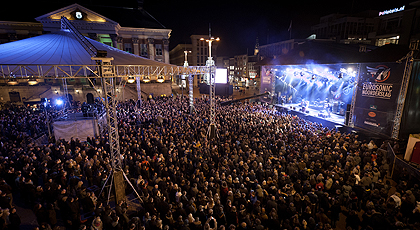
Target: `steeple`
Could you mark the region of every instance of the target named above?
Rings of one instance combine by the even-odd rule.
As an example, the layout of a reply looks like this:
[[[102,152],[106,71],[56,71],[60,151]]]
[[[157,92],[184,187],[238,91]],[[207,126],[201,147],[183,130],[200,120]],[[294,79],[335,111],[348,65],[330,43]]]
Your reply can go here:
[[[257,36],[256,41],[256,43],[254,49],[254,55],[258,55],[259,51],[259,41]]]

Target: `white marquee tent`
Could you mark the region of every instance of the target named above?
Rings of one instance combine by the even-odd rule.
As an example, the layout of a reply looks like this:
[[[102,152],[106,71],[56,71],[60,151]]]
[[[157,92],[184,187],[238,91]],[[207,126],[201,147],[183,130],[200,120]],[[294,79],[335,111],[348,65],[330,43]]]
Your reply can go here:
[[[62,30],[58,32],[47,34],[8,43],[2,44],[0,46],[0,65],[91,65],[96,63],[91,60],[91,56],[73,34],[67,30]],[[138,65],[161,66],[174,66],[172,65],[152,60],[128,53],[101,43],[97,41],[87,38],[90,43],[98,50],[107,50],[107,57],[114,57],[114,65]]]

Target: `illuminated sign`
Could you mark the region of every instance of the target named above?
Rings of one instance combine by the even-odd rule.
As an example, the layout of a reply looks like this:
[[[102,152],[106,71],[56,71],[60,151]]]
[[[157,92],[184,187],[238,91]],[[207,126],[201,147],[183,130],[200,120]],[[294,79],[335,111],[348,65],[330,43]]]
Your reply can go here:
[[[379,12],[379,16],[390,14],[398,12],[403,11],[405,7],[405,5],[399,8],[396,8],[388,10],[382,11],[384,12]]]

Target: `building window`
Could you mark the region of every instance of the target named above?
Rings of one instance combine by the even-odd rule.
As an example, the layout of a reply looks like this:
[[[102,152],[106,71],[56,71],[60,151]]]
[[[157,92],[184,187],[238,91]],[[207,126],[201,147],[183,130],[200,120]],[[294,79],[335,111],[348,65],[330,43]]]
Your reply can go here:
[[[396,37],[385,38],[377,39],[376,44],[376,46],[381,46],[389,44],[398,44],[399,40],[399,36],[394,36]]]
[[[155,46],[156,52],[156,56],[162,56],[162,44],[156,44]]]
[[[140,47],[141,51],[140,55],[143,56],[147,57],[148,55],[148,49],[147,44],[141,44]]]
[[[131,53],[132,53],[132,44],[130,43],[124,43],[124,51]]]

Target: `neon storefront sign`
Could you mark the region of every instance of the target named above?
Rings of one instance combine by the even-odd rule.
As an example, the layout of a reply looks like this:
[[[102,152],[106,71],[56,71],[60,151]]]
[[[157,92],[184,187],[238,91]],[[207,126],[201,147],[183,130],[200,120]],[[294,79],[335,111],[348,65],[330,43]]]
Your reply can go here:
[[[405,9],[405,5],[399,8],[396,8],[388,10],[387,10],[380,12],[379,11],[379,16],[386,15],[402,11]]]

